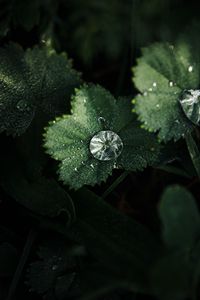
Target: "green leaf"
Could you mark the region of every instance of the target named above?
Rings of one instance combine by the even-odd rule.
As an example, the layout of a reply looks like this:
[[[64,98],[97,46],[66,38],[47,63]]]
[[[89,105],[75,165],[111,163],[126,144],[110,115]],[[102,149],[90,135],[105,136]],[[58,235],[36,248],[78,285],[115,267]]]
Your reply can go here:
[[[162,258],[158,260],[154,267],[152,269],[150,273],[150,278],[151,282],[152,292],[158,299],[163,300],[180,300],[185,299],[191,296],[192,287],[191,282],[191,277],[193,273],[192,264],[188,259],[188,255],[187,251],[177,251],[179,252],[169,253],[165,254]]]
[[[119,283],[121,287],[124,286],[137,290],[147,289],[147,285],[144,285],[149,268],[160,255],[161,247],[160,243],[156,238],[149,230],[128,217],[122,214],[87,189],[84,188],[79,191],[72,194],[75,204],[77,215],[77,220],[68,233],[70,237],[74,239],[78,242],[85,245],[87,249],[100,263],[102,267],[104,266],[107,273],[105,274],[110,274],[110,279],[113,279]]]
[[[6,130],[8,134],[21,134],[28,128],[34,117],[38,109],[45,111],[51,117],[56,115],[62,113],[67,105],[65,101],[69,98],[75,87],[80,84],[80,79],[78,74],[71,67],[71,65],[65,54],[58,55],[53,49],[46,47],[29,49],[24,52],[22,48],[15,44],[10,44],[5,47],[0,49],[0,131]]]
[[[102,87],[92,85],[86,86],[85,84],[81,89],[77,90],[72,102],[72,115],[66,115],[51,122],[44,135],[45,139],[45,147],[48,153],[55,159],[61,161],[59,169],[60,179],[76,190],[85,184],[92,185],[105,181],[112,172],[112,168],[123,168],[127,170],[141,170],[148,165],[153,165],[156,161],[160,150],[160,146],[153,134],[151,134],[140,128],[138,123],[131,112],[131,105],[129,99],[119,99],[117,102],[112,95]],[[90,142],[93,137],[101,131],[112,131],[120,137],[123,144],[123,148],[121,155],[110,158],[108,160],[96,159],[90,151]],[[109,145],[108,149],[111,149]]]
[[[184,136],[192,131],[194,127],[192,123],[187,117],[183,110],[179,101],[182,97],[184,91],[193,89],[194,90],[198,89],[200,81],[199,74],[199,44],[193,42],[195,33],[192,35],[181,37],[174,46],[167,43],[156,43],[142,50],[142,57],[138,59],[138,65],[133,69],[134,75],[134,80],[135,85],[141,94],[137,96],[135,108],[140,120],[144,123],[145,128],[152,131],[157,131],[161,140],[168,141],[171,139],[177,140],[182,136]]]
[[[44,242],[42,246],[40,246],[38,254],[40,260],[32,263],[28,271],[28,283],[31,287],[31,289],[40,294],[46,294],[55,290],[56,295],[59,297],[63,290],[67,292],[75,278],[76,273],[71,270],[76,266],[75,258],[70,253],[70,249],[66,242],[62,240],[54,239],[52,241]]]
[[[9,157],[5,166],[3,164],[1,167],[1,184],[5,191],[18,202],[25,207],[35,213],[44,216],[52,217],[57,217],[62,213],[66,214],[66,219],[69,224],[74,221],[75,217],[75,211],[73,202],[71,198],[67,192],[53,179],[48,179],[43,176],[39,175],[33,180],[28,177],[25,170],[24,165],[20,163],[19,157]]]
[[[185,188],[178,186],[174,186],[167,188],[162,197],[160,205],[159,210],[160,217],[163,225],[163,237],[164,241],[168,247],[173,248],[189,248],[193,247],[197,240],[200,236],[200,216],[194,199],[192,195]]]

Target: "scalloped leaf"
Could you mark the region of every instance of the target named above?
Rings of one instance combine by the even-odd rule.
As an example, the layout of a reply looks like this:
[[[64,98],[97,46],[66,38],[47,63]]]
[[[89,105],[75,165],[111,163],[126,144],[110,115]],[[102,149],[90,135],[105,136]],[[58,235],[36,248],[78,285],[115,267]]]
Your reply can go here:
[[[61,288],[67,290],[69,289],[75,278],[76,274],[72,269],[76,266],[75,253],[76,249],[69,246],[64,240],[55,239],[51,241],[45,241],[40,247],[38,253],[40,260],[33,262],[30,266],[28,272],[28,283],[33,291],[37,292],[38,294],[42,294],[47,296],[52,294],[53,291]]]
[[[66,107],[66,101],[63,101],[69,98],[75,87],[79,86],[80,82],[79,74],[71,68],[71,65],[65,54],[58,55],[53,49],[46,47],[29,49],[24,52],[20,46],[15,44],[10,44],[3,48],[0,49],[0,131],[6,130],[8,134],[22,134],[29,126],[38,108],[44,111],[52,117],[63,112]]]
[[[55,159],[61,161],[59,169],[60,179],[73,188],[77,189],[86,184],[91,185],[99,184],[106,179],[112,172],[112,168],[122,168],[133,171],[142,169],[148,165],[152,165],[156,160],[160,150],[160,146],[154,135],[147,132],[139,127],[139,125],[131,111],[131,104],[129,99],[119,99],[118,101],[107,91],[103,88],[97,85],[86,85],[77,90],[72,102],[72,115],[66,115],[51,122],[44,135],[45,139],[45,147],[48,153]],[[98,132],[108,130],[118,134],[122,141],[124,146],[122,152],[118,157],[105,161],[96,159],[91,153],[89,147],[90,141]]]
[[[159,138],[165,141],[169,141],[171,139],[177,140],[192,131],[194,127],[192,123],[185,114],[179,102],[181,98],[183,91],[193,89],[198,89],[200,81],[199,74],[199,47],[192,47],[189,38],[180,37],[175,46],[165,43],[156,43],[142,50],[142,57],[138,59],[137,67],[133,68],[134,76],[133,80],[135,85],[141,94],[137,96],[135,107],[136,112],[139,116],[140,121],[144,123],[145,128],[154,131],[158,131]]]

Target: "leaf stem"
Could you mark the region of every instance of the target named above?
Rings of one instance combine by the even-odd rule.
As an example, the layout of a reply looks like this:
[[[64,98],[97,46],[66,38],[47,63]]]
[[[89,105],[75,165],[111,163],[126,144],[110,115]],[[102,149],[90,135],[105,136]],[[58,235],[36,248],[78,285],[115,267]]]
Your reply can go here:
[[[129,174],[131,172],[127,171],[124,171],[109,187],[103,194],[102,197],[104,199],[120,184]]]
[[[15,273],[12,281],[10,287],[7,298],[7,300],[9,300],[13,299],[16,289],[22,273],[24,267],[30,252],[31,248],[36,236],[36,232],[34,230],[30,230],[29,234],[27,238],[26,243],[24,247],[22,255],[19,262]]]
[[[196,143],[191,134],[188,134],[185,139],[186,141],[187,147],[192,161],[195,169],[199,178],[200,178],[200,155],[198,147]]]

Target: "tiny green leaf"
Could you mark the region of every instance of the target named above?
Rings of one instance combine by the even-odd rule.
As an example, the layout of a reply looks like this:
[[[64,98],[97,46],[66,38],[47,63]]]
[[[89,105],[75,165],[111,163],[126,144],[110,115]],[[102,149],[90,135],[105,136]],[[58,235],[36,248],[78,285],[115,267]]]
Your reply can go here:
[[[195,201],[193,197],[185,188],[178,186],[174,186],[167,188],[162,197],[159,209],[160,216],[163,226],[163,237],[164,241],[168,247],[173,248],[188,248],[192,247],[200,236],[200,216]]]
[[[53,121],[46,130],[45,135],[45,147],[48,153],[55,159],[61,161],[59,169],[60,179],[73,188],[77,189],[86,184],[91,185],[98,184],[107,179],[108,175],[112,173],[112,168],[123,168],[127,170],[141,170],[147,166],[154,164],[158,156],[160,150],[160,146],[154,135],[147,132],[139,127],[139,125],[131,111],[131,105],[129,99],[120,99],[117,101],[110,93],[100,86],[90,85],[84,85],[81,89],[77,90],[72,102],[72,115],[66,115]]]
[[[10,44],[3,48],[0,49],[0,131],[7,131],[8,134],[22,134],[28,127],[32,121],[38,109],[45,111],[49,116],[54,116],[63,112],[66,105],[66,99],[68,99],[75,87],[79,86],[80,82],[79,75],[71,67],[71,65],[65,54],[58,55],[54,50],[48,47],[36,47],[25,51],[18,45],[14,44]]]

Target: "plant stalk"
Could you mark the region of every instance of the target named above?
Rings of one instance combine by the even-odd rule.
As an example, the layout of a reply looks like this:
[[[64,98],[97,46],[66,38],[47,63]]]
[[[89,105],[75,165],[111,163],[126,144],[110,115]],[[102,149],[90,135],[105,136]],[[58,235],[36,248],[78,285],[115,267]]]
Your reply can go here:
[[[186,141],[187,147],[192,161],[195,169],[199,178],[200,178],[200,155],[198,147],[196,143],[191,134],[188,134],[185,139]]]

